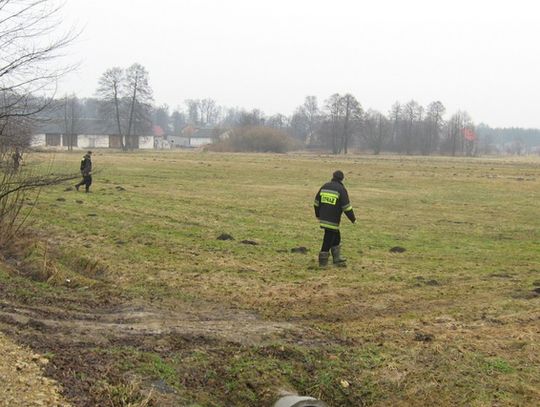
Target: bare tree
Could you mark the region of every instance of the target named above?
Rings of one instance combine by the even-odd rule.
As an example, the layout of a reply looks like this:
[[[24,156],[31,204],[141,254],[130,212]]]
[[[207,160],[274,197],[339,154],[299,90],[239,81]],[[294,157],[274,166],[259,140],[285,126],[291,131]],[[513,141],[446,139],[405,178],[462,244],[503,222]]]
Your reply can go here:
[[[180,135],[181,132],[186,123],[186,119],[185,114],[178,109],[177,109],[172,113],[171,117],[172,127],[173,134],[178,135]]]
[[[57,29],[61,20],[60,15],[61,6],[50,0],[0,0],[0,149],[5,153],[16,148],[21,149],[23,140],[30,142],[26,134],[34,117],[49,105],[53,97],[58,78],[73,68],[59,63],[62,50],[75,39],[76,34],[73,30],[60,34]],[[14,129],[26,129],[22,134],[18,134]],[[34,96],[38,91],[43,97]]]
[[[125,150],[136,148],[138,144],[135,137],[149,130],[151,126],[151,115],[152,89],[149,84],[148,73],[142,65],[136,63],[125,70],[118,67],[108,69],[101,77],[98,83],[97,96],[104,102],[102,112],[108,120],[114,121],[117,131],[121,148]]]
[[[391,148],[396,151],[399,149],[398,145],[401,133],[401,129],[402,107],[399,102],[395,102],[392,106],[390,110],[388,115],[390,120],[392,124],[392,129]]]
[[[290,131],[295,138],[305,142],[312,143],[316,142],[315,137],[315,133],[319,126],[321,119],[321,115],[316,96],[306,96],[304,103],[296,109],[290,120]]]
[[[422,108],[416,101],[412,100],[403,106],[402,116],[403,114],[404,126],[403,143],[404,151],[409,155],[413,153],[415,146],[415,137],[417,129],[417,124],[421,118],[422,112]]]
[[[343,96],[342,101],[344,112],[344,119],[342,141],[340,151],[342,150],[344,154],[348,153],[349,140],[353,132],[354,124],[361,120],[362,113],[362,109],[360,104],[353,95],[347,94]]]
[[[186,99],[185,102],[187,108],[188,118],[188,122],[193,125],[196,125],[200,123],[200,116],[199,112],[200,100],[198,99]]]
[[[129,96],[129,110],[127,124],[126,139],[126,143],[129,149],[136,147],[132,132],[137,133],[136,129],[137,123],[150,123],[150,104],[153,100],[152,89],[149,84],[149,76],[147,71],[142,65],[135,63],[126,70],[126,81],[125,85],[127,98]]]
[[[304,103],[301,107],[301,111],[305,118],[307,123],[308,129],[308,134],[311,138],[315,132],[320,115],[320,111],[318,105],[317,96],[306,96]]]
[[[206,106],[206,99],[202,99],[204,100],[197,100],[198,116],[199,120],[198,125],[199,123],[202,127],[203,126],[207,123],[205,122]]]
[[[4,131],[9,127],[13,128],[17,126],[13,121],[22,120],[24,127],[28,124],[28,120],[48,106],[51,101],[56,89],[57,80],[64,74],[74,68],[58,62],[62,56],[62,52],[78,35],[72,30],[63,33],[58,31],[58,27],[62,27],[60,13],[62,5],[50,0],[0,0],[0,136],[5,135]],[[35,97],[38,91],[42,97]],[[4,136],[3,141],[9,142]]]
[[[325,103],[329,125],[325,126],[329,132],[331,142],[331,146],[333,154],[339,154],[342,143],[340,138],[343,133],[343,124],[344,112],[343,99],[339,93],[335,93],[328,98]]]
[[[427,155],[432,153],[438,145],[443,124],[444,124],[443,117],[445,110],[444,105],[439,100],[434,102],[430,103],[427,109],[425,138],[421,148],[422,154]]]
[[[74,146],[76,146],[77,136],[79,132],[80,126],[81,108],[80,103],[78,99],[75,95],[68,96],[66,95],[63,102],[64,106],[64,145],[67,145],[69,151],[72,151]]]
[[[62,7],[49,0],[0,0],[0,94],[14,96],[4,100],[8,104],[2,104],[0,114],[0,125],[11,117],[28,117],[43,109],[43,105],[34,103],[30,100],[37,91],[43,94],[48,91],[53,95],[58,78],[74,67],[59,65],[57,61],[61,56],[61,51],[75,39],[76,35],[72,30],[62,34],[57,34],[57,28],[61,22],[59,14]]]
[[[249,111],[242,110],[238,112],[237,123],[239,127],[256,126],[262,126],[266,123],[266,118],[263,112],[258,109],[254,109]]]
[[[391,125],[389,119],[385,117],[382,113],[373,110],[369,110],[365,116],[363,122],[363,127],[362,138],[366,141],[368,146],[372,149],[374,154],[376,155],[380,154],[385,143],[391,137]]]
[[[284,115],[280,113],[278,113],[274,115],[269,117],[266,121],[266,125],[269,127],[280,129],[284,129],[288,127],[289,127],[290,123],[289,119]]]
[[[201,125],[215,125],[218,120],[220,112],[220,108],[217,106],[216,101],[210,98],[199,100],[198,103],[200,122]]]
[[[123,127],[121,123],[122,119],[123,104],[123,97],[122,93],[125,79],[125,74],[123,69],[118,67],[113,67],[104,72],[104,73],[100,78],[98,83],[97,96],[105,102],[103,111],[102,112],[108,119],[112,119],[114,121],[117,131],[119,139],[120,147],[125,150]]]
[[[329,129],[333,154],[338,154],[342,152],[347,155],[351,135],[353,134],[354,126],[360,122],[362,114],[362,109],[360,104],[353,95],[349,94],[341,95],[337,93],[330,96],[326,103],[327,116],[330,122],[330,126],[325,126]]]
[[[167,104],[153,108],[153,122],[157,125],[163,130],[165,134],[169,134],[170,130],[170,126],[171,118],[169,114],[169,108]]]
[[[447,130],[447,137],[443,147],[444,151],[449,152],[453,156],[460,155],[466,152],[465,149],[466,145],[464,136],[463,129],[468,128],[473,128],[474,126],[468,113],[464,111],[458,111],[452,115],[448,123]]]
[[[36,114],[43,111],[50,104],[55,92],[57,80],[72,68],[59,62],[62,52],[74,39],[77,34],[73,31],[58,33],[58,27],[62,27],[60,15],[61,5],[49,0],[0,0],[0,247],[11,240],[23,223],[24,217],[20,217],[25,191],[38,188],[71,179],[71,176],[59,177],[47,174],[39,177],[33,177],[25,170],[13,172],[7,161],[12,154],[20,154],[20,148],[29,144],[32,122]],[[42,97],[37,97],[38,92]]]
[[[312,142],[313,137],[309,132],[309,124],[306,117],[303,112],[301,105],[294,112],[290,119],[290,133],[294,138],[303,142]]]

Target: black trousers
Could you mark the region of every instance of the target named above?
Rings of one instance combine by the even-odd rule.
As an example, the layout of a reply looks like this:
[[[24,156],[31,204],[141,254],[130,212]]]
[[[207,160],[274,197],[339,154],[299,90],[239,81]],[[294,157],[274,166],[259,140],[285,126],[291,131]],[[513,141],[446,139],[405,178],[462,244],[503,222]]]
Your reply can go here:
[[[89,188],[92,183],[92,176],[90,175],[83,175],[83,178],[81,182],[76,185],[79,186],[85,185],[86,190],[89,190]]]
[[[324,228],[324,233],[323,242],[321,250],[323,252],[328,252],[331,248],[339,245],[341,241],[340,231],[339,230],[335,230]]]

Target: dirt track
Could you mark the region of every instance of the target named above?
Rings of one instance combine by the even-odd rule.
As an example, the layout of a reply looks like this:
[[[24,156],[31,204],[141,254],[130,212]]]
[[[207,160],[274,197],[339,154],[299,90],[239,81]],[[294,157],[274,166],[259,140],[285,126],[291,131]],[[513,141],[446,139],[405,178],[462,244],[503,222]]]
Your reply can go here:
[[[68,405],[64,400],[78,406],[93,406],[108,402],[107,388],[102,391],[95,385],[106,377],[109,382],[124,386],[132,380],[118,369],[118,360],[112,360],[108,353],[110,349],[127,346],[164,355],[182,349],[197,348],[206,344],[235,348],[257,344],[272,343],[278,339],[282,343],[309,343],[315,345],[325,343],[320,335],[293,323],[265,321],[253,313],[206,304],[155,305],[141,302],[117,300],[100,302],[74,301],[70,298],[45,299],[33,297],[22,301],[12,294],[17,291],[2,285],[0,292],[5,294],[0,302],[0,332],[4,332],[9,338],[1,335],[0,350],[7,356],[3,357],[0,378],[8,383],[10,393],[0,396],[0,406],[61,406]],[[139,400],[151,394],[155,404],[147,405],[176,405],[175,399],[169,394],[172,390],[161,383],[142,383],[137,390]],[[25,394],[19,405],[16,401],[20,394]],[[50,355],[50,362],[42,355]]]
[[[293,333],[300,333],[300,328],[290,323],[262,321],[252,313],[236,310],[224,310],[186,311],[180,312],[155,308],[139,304],[128,304],[108,309],[83,312],[68,312],[51,306],[35,307],[0,303],[0,321],[19,328],[32,330],[54,336],[57,341],[73,343],[91,343],[100,346],[111,341],[140,337],[172,335],[209,338],[246,345],[265,342],[275,337]]]

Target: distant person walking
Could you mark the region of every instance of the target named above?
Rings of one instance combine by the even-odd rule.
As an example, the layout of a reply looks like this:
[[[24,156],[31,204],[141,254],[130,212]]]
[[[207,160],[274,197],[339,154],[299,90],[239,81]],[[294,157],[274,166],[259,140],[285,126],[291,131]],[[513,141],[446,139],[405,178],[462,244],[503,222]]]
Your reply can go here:
[[[76,188],[78,192],[80,186],[85,185],[85,193],[91,192],[89,190],[92,183],[92,163],[91,159],[92,151],[88,151],[83,157],[81,161],[80,168],[81,174],[83,178],[82,181],[75,185],[75,189]]]
[[[13,164],[13,168],[15,172],[17,172],[19,168],[23,157],[18,147],[17,147],[12,155]]]
[[[344,175],[342,171],[338,170],[333,173],[332,180],[324,184],[317,193],[314,204],[315,214],[320,223],[320,227],[324,230],[324,234],[322,246],[319,255],[319,267],[327,267],[330,253],[331,252],[333,260],[333,264],[337,266],[345,266],[345,259],[341,257],[341,237],[339,227],[342,213],[345,212],[346,215],[353,224],[357,221],[349,199],[348,193],[343,183]]]

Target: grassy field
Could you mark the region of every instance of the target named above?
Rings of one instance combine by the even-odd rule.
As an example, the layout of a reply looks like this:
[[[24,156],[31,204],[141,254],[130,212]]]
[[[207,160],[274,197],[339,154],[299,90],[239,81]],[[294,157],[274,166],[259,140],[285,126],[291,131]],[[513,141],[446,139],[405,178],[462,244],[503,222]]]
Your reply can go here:
[[[18,304],[36,305],[42,299],[57,311],[64,306],[71,319],[76,312],[118,312],[124,305],[153,313],[152,324],[162,315],[159,333],[137,325],[133,335],[81,334],[74,345],[68,333],[57,341],[61,348],[42,342],[34,347],[51,354],[51,374],[66,385],[66,396],[80,406],[84,400],[106,400],[111,405],[271,406],[280,390],[319,397],[331,406],[437,405],[442,406],[533,406],[540,397],[540,158],[461,158],[222,154],[191,152],[151,152],[127,154],[97,151],[92,159],[97,170],[91,195],[61,186],[43,190],[28,223],[35,234],[14,257],[30,275],[49,283],[32,283],[4,270],[0,273],[2,285],[16,287]],[[349,267],[318,270],[316,260],[322,236],[311,207],[316,190],[337,168],[343,171],[358,223],[342,222],[343,251]],[[26,166],[64,172],[77,168],[81,153],[35,154]],[[30,346],[40,329],[19,326],[8,330]],[[96,360],[107,361],[108,370],[92,377]],[[217,240],[223,232],[232,235],[235,240]],[[309,249],[306,254],[290,252],[299,246]],[[398,246],[406,250],[400,254],[389,250]]]

